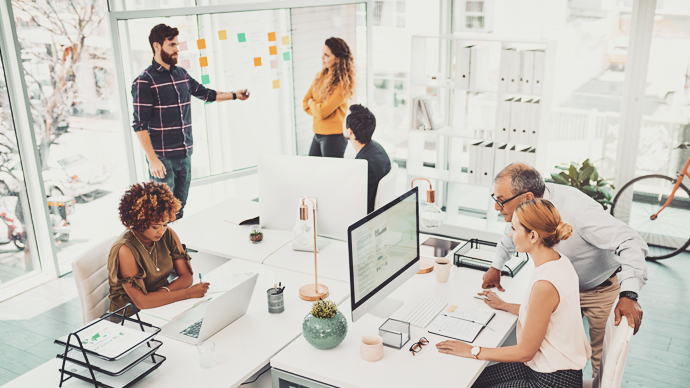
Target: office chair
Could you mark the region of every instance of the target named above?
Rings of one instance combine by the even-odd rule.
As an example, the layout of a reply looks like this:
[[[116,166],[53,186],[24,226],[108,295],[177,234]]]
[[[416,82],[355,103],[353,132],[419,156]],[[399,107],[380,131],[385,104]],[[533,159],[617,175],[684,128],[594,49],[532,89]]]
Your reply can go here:
[[[119,236],[114,236],[106,239],[97,244],[71,263],[79,297],[83,323],[85,324],[99,317],[108,311],[110,303],[108,296],[109,292],[107,261],[111,247],[114,242]]]
[[[383,177],[379,182],[375,199],[375,210],[376,210],[385,205],[391,201],[396,198],[395,191],[395,186],[397,181],[398,167],[397,163],[393,162],[391,164],[391,169],[388,174]]]
[[[601,361],[600,367],[597,376],[593,379],[583,379],[583,388],[620,388],[631,339],[633,335],[634,329],[629,326],[627,318],[623,316],[619,325],[614,327],[615,316],[614,312],[613,308],[607,321]]]

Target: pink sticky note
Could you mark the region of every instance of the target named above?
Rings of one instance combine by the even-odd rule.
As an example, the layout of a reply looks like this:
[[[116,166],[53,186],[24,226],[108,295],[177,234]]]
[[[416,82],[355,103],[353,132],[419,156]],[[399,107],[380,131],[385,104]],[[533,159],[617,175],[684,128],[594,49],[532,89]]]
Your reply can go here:
[[[181,67],[185,69],[189,70],[191,66],[190,65],[190,60],[188,59],[183,59],[180,64]]]
[[[276,60],[271,60],[271,69],[276,69],[277,67],[278,61]]]
[[[187,50],[187,42],[185,41],[181,42],[179,42],[179,51],[183,51]]]

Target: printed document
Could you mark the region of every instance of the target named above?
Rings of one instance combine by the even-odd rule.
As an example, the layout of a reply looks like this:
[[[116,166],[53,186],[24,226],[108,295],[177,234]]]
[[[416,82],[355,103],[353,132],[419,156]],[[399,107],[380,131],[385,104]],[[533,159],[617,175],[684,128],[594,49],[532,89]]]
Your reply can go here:
[[[465,342],[472,343],[483,329],[495,315],[494,310],[459,306],[455,311],[451,312],[446,311],[440,314],[432,323],[429,329],[429,333],[436,334],[456,339]]]

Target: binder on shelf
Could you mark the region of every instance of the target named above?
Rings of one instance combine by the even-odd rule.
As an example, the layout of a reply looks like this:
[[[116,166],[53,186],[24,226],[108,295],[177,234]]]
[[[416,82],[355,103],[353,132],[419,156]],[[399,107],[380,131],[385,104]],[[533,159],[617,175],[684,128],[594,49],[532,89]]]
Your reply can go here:
[[[521,72],[520,83],[520,92],[526,94],[533,94],[533,83],[534,61],[535,55],[534,51],[530,50],[520,51],[520,56],[521,64],[520,68]]]
[[[518,139],[517,144],[528,144],[529,140],[530,127],[531,121],[531,117],[532,99],[523,102],[521,107],[522,113],[520,116],[520,125],[518,129]]]
[[[534,50],[534,60],[533,81],[533,85],[532,94],[537,95],[541,95],[543,90],[543,81],[545,70],[545,50]]]
[[[479,184],[486,186],[490,186],[493,180],[494,148],[493,149],[494,143],[492,142],[488,142],[482,145],[481,150],[482,155],[481,158],[481,176]]]
[[[456,80],[456,88],[463,89],[469,89],[470,85],[471,67],[471,56],[472,50],[470,49],[474,46],[464,46],[462,41],[458,40],[457,42],[457,49],[458,55],[456,67],[457,67]]]
[[[509,74],[510,60],[512,55],[509,51],[515,49],[502,49],[501,51],[499,71],[498,88],[498,92],[508,92]]]
[[[471,47],[469,81],[469,88],[472,90],[486,90],[490,89],[489,84],[489,51],[490,47],[485,45],[476,45]]]
[[[541,110],[540,99],[534,99],[531,104],[530,109],[530,120],[528,142],[526,143],[535,148],[538,144],[538,136],[540,128]]]
[[[481,182],[480,178],[481,173],[482,149],[483,141],[472,143],[469,147],[468,184],[480,184]]]
[[[519,52],[514,49],[504,50],[504,54],[507,54],[509,57],[508,80],[508,85],[507,92],[512,93],[518,93],[520,88],[519,89],[520,81],[520,57]]]
[[[444,116],[437,96],[428,96],[421,99],[422,107],[423,107],[422,112],[423,111],[431,126],[427,129],[438,129],[445,126]]]
[[[503,144],[497,147],[496,146],[496,151],[494,165],[494,169],[497,173],[507,166],[507,156],[508,144]]]
[[[516,162],[527,163],[528,163],[529,155],[528,151],[532,149],[531,147],[517,146],[516,147]]]
[[[509,142],[510,136],[511,105],[513,98],[505,99],[500,102],[499,109],[499,114],[497,134],[496,140],[501,143],[505,143]]]
[[[508,147],[507,150],[507,165],[513,163],[518,162],[518,153],[517,146],[513,145]]]
[[[527,153],[526,160],[525,162],[531,166],[534,167],[536,166],[536,149],[535,147],[531,147],[525,152]]]
[[[511,101],[510,120],[510,124],[509,143],[515,144],[519,142],[519,131],[522,124],[522,120],[523,110],[525,104],[523,104],[521,98],[515,98]]]
[[[413,123],[412,128],[419,130],[425,130],[430,127],[430,123],[428,123],[428,119],[422,110],[422,104],[420,99],[416,98],[413,101]]]

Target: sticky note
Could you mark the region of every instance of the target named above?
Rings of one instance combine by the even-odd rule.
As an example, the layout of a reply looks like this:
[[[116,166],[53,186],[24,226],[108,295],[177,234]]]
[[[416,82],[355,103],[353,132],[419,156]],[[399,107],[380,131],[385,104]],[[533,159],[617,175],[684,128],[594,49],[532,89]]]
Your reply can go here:
[[[210,83],[210,76],[208,75],[202,75],[202,84],[205,85]]]
[[[208,58],[206,57],[200,57],[199,62],[201,67],[207,67],[208,65]]]
[[[276,60],[271,60],[271,69],[276,69],[278,66],[278,61]]]
[[[197,43],[198,49],[204,49],[206,48],[205,39],[200,39],[196,41],[198,42]]]
[[[238,41],[241,42],[239,43],[246,42],[246,38],[245,33],[240,33],[236,34],[238,35]]]
[[[282,39],[282,44],[285,45],[289,45],[290,43],[290,41],[289,36],[283,36]]]
[[[277,55],[277,46],[270,46],[269,49],[269,54],[272,55]]]
[[[280,88],[280,80],[274,80],[273,83],[273,89],[277,89]]]
[[[275,32],[272,32],[268,33],[268,40],[269,42],[273,42],[276,41],[276,34]]]
[[[257,57],[255,58],[254,59],[254,66],[257,67],[262,65],[261,58],[262,57]]]
[[[186,51],[188,49],[186,40],[182,42],[179,42],[178,49],[179,47],[179,51]]]
[[[181,67],[185,69],[189,70],[191,66],[190,67],[190,63],[189,59],[183,59],[180,64]]]
[[[459,306],[454,305],[450,305],[447,309],[446,311],[449,312],[454,312],[457,308]]]
[[[226,30],[220,30],[219,32],[218,30],[219,40],[227,40],[227,34]]]
[[[283,57],[285,61],[289,61],[290,59],[290,54],[289,52],[285,52],[284,54],[283,52]]]

